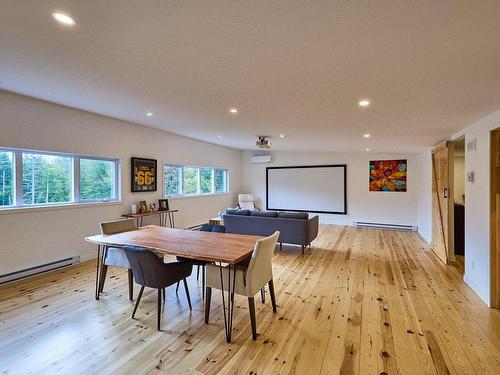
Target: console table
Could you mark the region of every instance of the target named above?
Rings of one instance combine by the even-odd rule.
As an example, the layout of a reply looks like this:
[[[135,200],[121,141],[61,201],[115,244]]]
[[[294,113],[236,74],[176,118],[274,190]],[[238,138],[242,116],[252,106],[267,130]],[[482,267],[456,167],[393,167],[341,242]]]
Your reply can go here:
[[[138,228],[143,226],[143,221],[144,217],[150,216],[157,215],[159,216],[160,226],[165,227],[167,226],[167,219],[171,228],[175,228],[174,213],[179,211],[176,209],[171,209],[169,210],[147,211],[134,214],[130,213],[122,215],[122,217],[129,218],[134,218],[136,221],[136,225]]]

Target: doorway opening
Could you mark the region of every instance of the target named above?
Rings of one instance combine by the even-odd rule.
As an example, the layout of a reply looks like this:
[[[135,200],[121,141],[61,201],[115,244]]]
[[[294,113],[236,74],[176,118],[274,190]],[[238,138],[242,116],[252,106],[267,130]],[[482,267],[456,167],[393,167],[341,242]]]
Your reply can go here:
[[[466,179],[465,172],[465,138],[463,137],[451,142],[450,153],[451,164],[450,169],[451,195],[452,201],[450,202],[450,227],[451,231],[450,236],[450,265],[454,267],[459,274],[464,275],[465,265],[465,184]]]

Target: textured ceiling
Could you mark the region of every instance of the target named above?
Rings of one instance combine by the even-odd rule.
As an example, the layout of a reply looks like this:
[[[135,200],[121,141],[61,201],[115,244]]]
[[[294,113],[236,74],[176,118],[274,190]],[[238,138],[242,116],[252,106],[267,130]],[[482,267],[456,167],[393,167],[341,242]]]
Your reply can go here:
[[[2,0],[0,15],[0,88],[170,131],[182,135],[242,149],[254,149],[256,135],[270,135],[273,139],[273,149],[318,151],[361,152],[367,147],[376,152],[418,152],[500,107],[500,1],[243,1],[87,1]],[[77,26],[70,28],[56,23],[49,14],[56,9],[74,16]],[[361,98],[369,98],[373,105],[361,110],[356,103]],[[227,112],[232,105],[239,108],[237,116]],[[365,132],[373,136],[368,140],[361,137]],[[144,115],[148,110],[155,114],[149,118]]]

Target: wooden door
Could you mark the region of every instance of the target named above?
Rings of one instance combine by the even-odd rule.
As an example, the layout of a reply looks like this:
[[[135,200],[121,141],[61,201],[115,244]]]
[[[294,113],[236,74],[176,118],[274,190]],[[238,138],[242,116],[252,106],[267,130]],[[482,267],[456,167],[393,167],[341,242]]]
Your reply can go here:
[[[490,237],[491,243],[491,306],[495,308],[500,308],[500,224],[500,129],[491,132],[491,198],[490,202],[491,210],[491,235]]]
[[[449,238],[449,230],[448,219],[449,205],[448,198],[450,194],[449,186],[448,182],[449,176],[448,147],[446,143],[434,149],[432,153],[433,182],[432,193],[432,241],[433,249],[440,259],[446,263],[448,260]]]

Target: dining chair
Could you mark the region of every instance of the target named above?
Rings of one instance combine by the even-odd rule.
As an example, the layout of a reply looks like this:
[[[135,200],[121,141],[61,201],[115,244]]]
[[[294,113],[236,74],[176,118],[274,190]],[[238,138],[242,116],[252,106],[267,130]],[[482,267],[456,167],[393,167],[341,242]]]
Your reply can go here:
[[[205,266],[211,262],[200,260],[196,260],[183,257],[177,257],[177,261],[182,262],[188,262],[194,266],[197,266],[197,280],[199,280],[200,267],[202,271],[202,296],[204,299],[205,293]],[[200,231],[209,232],[225,233],[225,227],[222,225],[203,224]],[[177,282],[176,292],[178,292],[179,284]]]
[[[157,329],[160,330],[162,295],[165,303],[165,288],[182,280],[184,284],[187,300],[191,311],[192,307],[186,278],[190,276],[192,271],[192,265],[185,262],[164,263],[155,253],[148,249],[137,246],[124,246],[123,250],[132,268],[135,281],[141,286],[132,314],[132,318],[134,318],[145,287],[157,289],[158,293],[157,314]]]
[[[133,300],[133,274],[128,260],[123,251],[124,249],[106,246],[104,250],[103,262],[99,282],[99,294],[103,291],[105,280],[107,273],[108,266],[110,266],[128,269],[129,300]],[[100,222],[101,234],[108,235],[131,231],[136,229],[135,221],[132,217],[131,219],[124,219],[105,222]]]
[[[263,239],[257,240],[252,255],[247,264],[243,263],[242,264],[230,265],[223,267],[222,274],[218,265],[210,264],[206,265],[206,289],[205,312],[205,323],[209,324],[210,307],[212,288],[221,289],[221,277],[224,285],[229,285],[227,267],[231,267],[231,272],[235,270],[234,279],[234,293],[248,298],[248,302],[253,340],[257,339],[254,296],[268,283],[272,304],[273,312],[276,312],[276,301],[274,289],[272,270],[272,258],[280,232],[276,231],[273,235]]]

